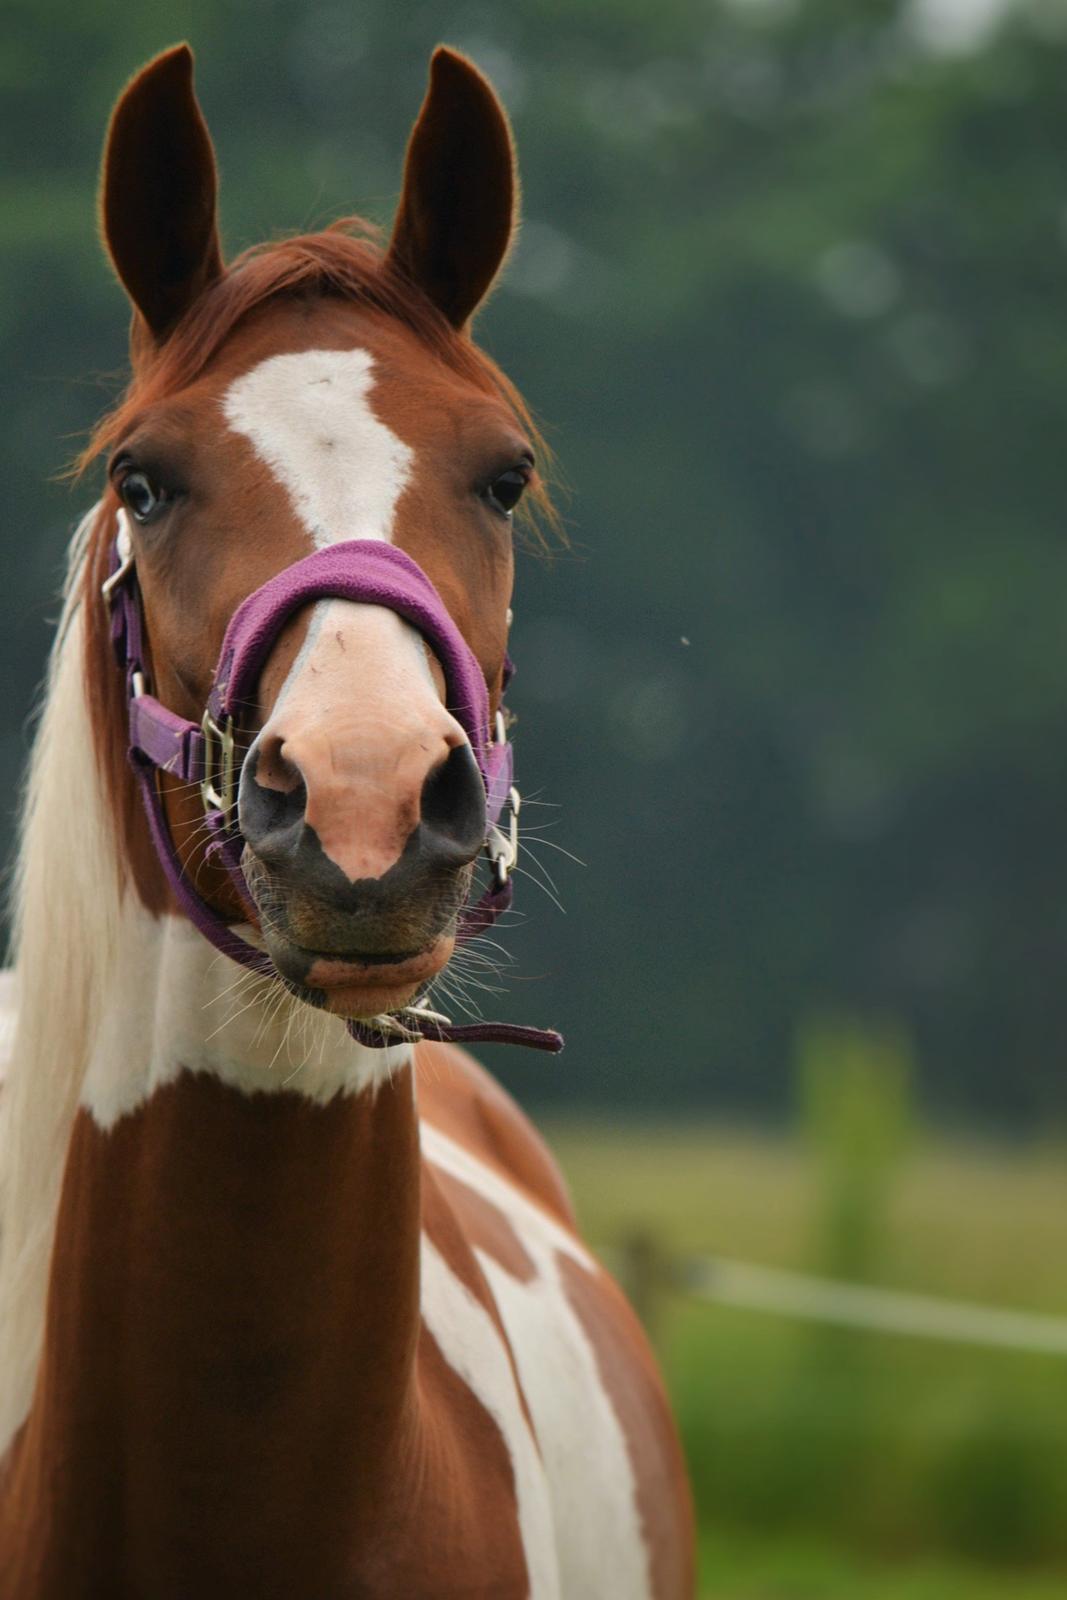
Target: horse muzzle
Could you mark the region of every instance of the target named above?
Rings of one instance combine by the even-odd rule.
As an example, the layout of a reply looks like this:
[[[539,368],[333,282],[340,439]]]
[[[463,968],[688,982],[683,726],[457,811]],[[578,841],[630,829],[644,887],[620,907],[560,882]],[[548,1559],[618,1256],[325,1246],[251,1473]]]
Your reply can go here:
[[[391,782],[384,786],[353,763],[354,775],[338,783],[330,746],[281,740],[270,722],[249,750],[240,777],[238,809],[240,833],[246,843],[240,864],[268,952],[282,977],[312,1002],[347,1016],[374,1016],[404,1004],[441,970],[453,952],[458,923],[470,890],[474,862],[483,848],[487,826],[484,782],[470,746],[464,739],[426,773],[425,742],[414,741],[407,760],[389,760]],[[359,826],[368,816],[376,818],[377,828]],[[274,783],[257,781],[263,768]],[[395,845],[409,827],[398,854]]]
[[[279,976],[310,1000],[349,1018],[353,1037],[377,1048],[402,1039],[500,1040],[556,1052],[563,1044],[554,1032],[492,1022],[455,1026],[417,999],[429,978],[446,962],[455,941],[470,938],[492,923],[511,903],[519,797],[512,780],[512,754],[502,712],[491,718],[485,676],[429,578],[404,551],[377,541],[349,541],[319,549],[269,580],[238,606],[227,628],[209,700],[199,726],[176,715],[149,692],[144,666],[143,616],[132,547],[122,513],[103,596],[112,618],[112,641],[127,684],[130,758],[140,789],[155,849],[177,903],[199,931],[225,955],[262,976]],[[284,625],[300,608],[320,599],[348,600],[390,610],[421,634],[443,669],[448,710],[466,737],[444,741],[448,750],[419,780],[418,805],[401,851],[385,870],[353,877],[323,843],[307,773],[291,759],[297,777],[265,798],[257,767],[237,773],[235,755],[242,711],[257,702],[259,678]],[[205,901],[185,875],[168,826],[156,777],[160,770],[201,787],[210,852],[223,866],[261,928],[266,950],[250,944]],[[473,858],[484,848],[491,865],[490,882],[475,905],[465,904]]]

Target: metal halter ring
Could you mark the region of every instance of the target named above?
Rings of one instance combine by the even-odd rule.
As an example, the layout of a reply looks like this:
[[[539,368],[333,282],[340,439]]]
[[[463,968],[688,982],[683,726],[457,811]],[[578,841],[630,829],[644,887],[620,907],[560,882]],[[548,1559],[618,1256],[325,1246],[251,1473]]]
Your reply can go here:
[[[200,788],[202,801],[206,811],[219,811],[227,819],[234,803],[234,738],[232,717],[226,716],[224,728],[216,722],[209,710],[205,710],[201,725],[204,742],[204,768]],[[219,775],[218,788],[215,783],[216,767]]]
[[[490,830],[486,846],[487,853],[494,866],[498,888],[504,888],[517,863],[519,851],[518,820],[521,807],[521,794],[514,785],[510,788],[508,797],[510,809],[509,828],[506,836],[499,826],[494,825]]]

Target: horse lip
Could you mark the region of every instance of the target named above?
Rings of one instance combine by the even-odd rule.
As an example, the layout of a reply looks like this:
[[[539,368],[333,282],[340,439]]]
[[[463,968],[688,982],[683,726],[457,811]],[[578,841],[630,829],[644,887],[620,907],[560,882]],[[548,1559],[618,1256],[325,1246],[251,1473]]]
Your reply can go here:
[[[361,1000],[365,999],[373,1012],[393,1009],[439,973],[453,953],[454,934],[440,934],[427,946],[415,952],[348,952],[342,954],[299,946],[274,930],[274,937],[267,937],[267,950],[278,971],[290,989],[314,1005],[330,1008],[331,997],[340,1003],[345,996],[362,1012]]]
[[[425,950],[400,958],[362,957],[356,960],[321,954],[308,965],[304,981],[313,988],[325,990],[344,988],[391,988],[421,983],[438,972],[450,955],[453,942],[450,938],[438,938]]]
[[[293,944],[291,948],[311,965],[319,961],[340,963],[357,967],[396,966],[425,954],[429,947],[396,953],[390,952],[373,952],[357,950],[328,950]]]

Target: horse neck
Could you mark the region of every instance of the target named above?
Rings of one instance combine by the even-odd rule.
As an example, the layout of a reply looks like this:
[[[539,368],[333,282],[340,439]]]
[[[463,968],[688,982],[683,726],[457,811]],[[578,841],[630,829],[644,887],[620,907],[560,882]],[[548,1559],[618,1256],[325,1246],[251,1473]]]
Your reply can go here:
[[[67,1596],[74,1555],[88,1594],[124,1592],[115,1563],[135,1578],[132,1592],[151,1592],[169,1571],[233,1572],[234,1588],[273,1594],[294,1560],[326,1563],[308,1592],[333,1592],[337,1563],[373,1538],[385,1504],[414,1467],[419,1433],[413,1371],[418,1325],[418,1144],[409,1068],[379,1088],[318,1105],[290,1093],[248,1095],[207,1074],[181,1074],[105,1132],[84,1108],[75,1119],[58,1215],[43,1351],[33,1405],[14,1452],[0,1518],[0,1588],[17,1594],[25,1572],[44,1574],[33,1594]]]
[[[285,996],[257,980],[248,985],[182,919],[149,915],[127,891],[92,911],[107,874],[79,878],[71,855],[107,846],[107,829],[84,830],[101,809],[91,762],[71,775],[80,687],[60,652],[34,779],[39,817],[26,825],[23,896],[28,904],[48,888],[55,909],[46,928],[24,927],[20,960],[21,1010],[4,1146],[21,1200],[3,1287],[20,1334],[17,1368],[36,1374],[28,1415],[9,1455],[0,1527],[0,1567],[13,1574],[20,1562],[69,1564],[70,1548],[83,1552],[88,1571],[120,1522],[123,1548],[142,1551],[146,1571],[195,1527],[246,1575],[295,1547],[294,1514],[302,1517],[300,1548],[316,1547],[308,1518],[321,1521],[322,1549],[339,1550],[331,1529],[374,1514],[377,1487],[411,1442],[418,1307],[419,1159],[410,1051],[367,1052],[332,1018],[307,1031]],[[66,1040],[61,1111],[44,1118],[34,1075]],[[65,763],[66,792],[86,796],[70,841],[54,831],[52,791]],[[61,1177],[33,1188],[34,1161],[61,1148]],[[94,940],[107,942],[91,971],[67,970]],[[14,1382],[7,1406],[17,1427],[20,1386]]]
[[[13,1579],[27,1562],[68,1581],[73,1550],[87,1573],[88,1593],[109,1592],[116,1549],[150,1587],[193,1527],[212,1571],[232,1560],[236,1582],[285,1571],[296,1549],[336,1561],[363,1538],[409,1463],[414,1463],[418,1415],[413,1375],[419,1321],[419,1144],[410,1063],[375,1085],[317,1100],[281,1085],[249,1090],[277,1050],[268,1009],[275,998],[245,1002],[240,1029],[259,1012],[261,1055],[228,1061],[225,1080],[196,1056],[197,1017],[203,1035],[203,992],[189,986],[190,969],[211,972],[214,962],[196,951],[193,934],[169,918],[143,937],[126,1010],[111,1008],[102,1024],[74,1119],[56,1222],[44,1338],[33,1404],[14,1452],[8,1497],[0,1520],[0,1576],[7,1559]],[[103,1091],[123,1082],[129,1101],[129,1075],[104,1076],[103,1050],[124,1047],[130,1058],[147,1054],[152,1072],[137,1078],[144,1092],[119,1112]],[[176,1069],[168,1029],[182,1027],[173,985],[182,978],[185,1033],[173,1037],[199,1070]],[[137,982],[154,963],[159,978],[149,1001]],[[46,1484],[50,1516],[40,1515]]]

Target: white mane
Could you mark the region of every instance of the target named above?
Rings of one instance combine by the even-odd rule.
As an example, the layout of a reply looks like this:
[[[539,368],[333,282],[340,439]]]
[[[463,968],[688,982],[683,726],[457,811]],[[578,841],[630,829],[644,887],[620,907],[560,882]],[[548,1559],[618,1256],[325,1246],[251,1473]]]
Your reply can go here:
[[[0,1452],[20,1424],[30,1404],[42,1337],[47,1280],[64,1159],[90,1048],[111,983],[121,902],[115,840],[95,757],[85,688],[83,619],[80,606],[81,577],[95,508],[80,523],[71,545],[62,617],[49,668],[44,706],[24,796],[13,907],[16,988],[18,1009],[6,1082],[0,1100],[0,1195],[2,1199],[2,1238],[0,1242]]]

